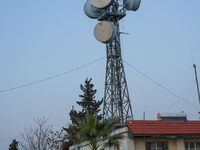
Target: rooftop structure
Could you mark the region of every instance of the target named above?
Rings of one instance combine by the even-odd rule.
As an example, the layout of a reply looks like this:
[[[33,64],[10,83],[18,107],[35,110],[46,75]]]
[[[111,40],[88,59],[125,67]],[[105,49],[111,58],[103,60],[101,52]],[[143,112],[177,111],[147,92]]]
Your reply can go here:
[[[126,121],[127,125],[131,132],[130,133],[130,137],[134,138],[135,137],[155,137],[172,136],[172,135],[175,137],[200,137],[200,121],[190,121],[164,120],[133,120],[129,121]]]
[[[187,114],[183,112],[181,113],[158,113],[157,116],[158,120],[181,120],[186,121],[187,119]]]

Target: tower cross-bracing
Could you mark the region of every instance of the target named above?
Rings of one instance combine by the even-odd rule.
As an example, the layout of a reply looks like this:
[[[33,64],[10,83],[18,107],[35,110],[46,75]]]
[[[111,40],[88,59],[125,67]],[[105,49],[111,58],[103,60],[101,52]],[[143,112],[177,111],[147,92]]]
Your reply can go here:
[[[94,34],[97,40],[101,42],[106,44],[106,52],[107,56],[106,69],[105,84],[104,97],[104,101],[103,112],[104,120],[109,120],[115,118],[119,118],[119,124],[125,124],[125,120],[132,120],[133,116],[130,99],[128,91],[127,83],[123,64],[121,52],[120,31],[119,22],[122,18],[126,16],[126,10],[136,11],[139,7],[141,0],[87,0],[84,9],[86,15],[91,18],[100,21],[96,26],[94,30]]]
[[[127,83],[123,64],[121,52],[120,32],[119,23],[120,19],[125,16],[125,8],[120,11],[119,10],[119,4],[117,0],[113,2],[113,5],[107,10],[113,14],[108,15],[107,20],[108,21],[113,23],[116,28],[116,33],[117,31],[115,38],[111,43],[107,43],[106,46],[107,61],[106,66],[105,88],[104,93],[104,104],[103,111],[104,119],[112,119],[116,117],[120,118],[119,119],[119,123],[124,124],[124,121],[133,119],[133,117],[130,99],[128,91]]]

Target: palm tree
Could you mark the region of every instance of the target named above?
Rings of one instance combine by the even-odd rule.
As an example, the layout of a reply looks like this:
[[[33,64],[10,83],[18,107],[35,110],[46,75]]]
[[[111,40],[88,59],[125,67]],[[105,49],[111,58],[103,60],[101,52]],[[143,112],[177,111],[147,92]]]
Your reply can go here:
[[[76,126],[74,125],[70,125],[69,128],[70,129],[72,133],[67,135],[66,138],[73,141],[76,144],[81,144],[82,142],[86,142],[92,150],[96,150],[101,146],[106,147],[116,145],[114,146],[119,146],[120,144],[119,139],[122,139],[124,135],[118,134],[112,136],[110,135],[113,130],[113,126],[118,120],[117,118],[110,121],[99,121],[99,120],[96,113],[94,115],[87,112],[87,116],[86,119],[82,120],[76,120],[78,121],[78,125]]]

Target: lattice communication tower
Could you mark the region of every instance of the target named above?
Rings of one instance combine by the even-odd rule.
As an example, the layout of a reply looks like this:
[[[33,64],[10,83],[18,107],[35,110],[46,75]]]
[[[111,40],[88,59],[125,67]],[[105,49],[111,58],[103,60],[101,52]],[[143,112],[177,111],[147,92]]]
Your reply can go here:
[[[104,120],[111,119],[118,117],[120,119],[119,122],[121,124],[125,124],[125,120],[133,120],[133,115],[127,85],[124,68],[121,53],[120,33],[119,22],[122,18],[126,16],[126,10],[130,10],[135,11],[139,8],[141,0],[87,0],[87,1],[84,7],[84,11],[86,15],[90,18],[99,20],[99,22],[94,29],[94,35],[97,40],[101,42],[106,44],[107,61],[106,66],[105,88],[104,95],[104,105],[103,110]]]

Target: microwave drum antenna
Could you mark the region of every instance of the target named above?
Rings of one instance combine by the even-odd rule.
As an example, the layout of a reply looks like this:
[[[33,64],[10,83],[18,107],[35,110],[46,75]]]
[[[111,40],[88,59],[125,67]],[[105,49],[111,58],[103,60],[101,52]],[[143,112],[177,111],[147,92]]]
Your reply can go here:
[[[108,21],[102,21],[100,22],[95,26],[94,31],[94,35],[97,40],[103,43],[109,43],[113,41],[117,33],[116,27],[111,23]]]
[[[142,0],[124,0],[124,4],[126,9],[129,10],[135,11],[139,8],[141,1]]]
[[[92,19],[97,19],[100,15],[106,11],[105,9],[100,9],[95,7],[91,4],[90,0],[87,0],[87,1],[84,6],[84,11],[87,16]]]
[[[104,8],[107,8],[113,4],[114,0],[90,0],[90,1],[93,6],[97,8],[102,8],[100,9]]]
[[[104,97],[103,116],[104,120],[109,120],[115,118],[119,118],[118,127],[125,124],[125,120],[132,120],[133,118],[132,110],[128,90],[122,58],[121,53],[120,30],[120,25],[119,21],[126,16],[126,10],[130,10],[135,11],[140,7],[141,0],[87,0],[87,1],[84,7],[85,14],[90,18],[96,19],[100,22],[95,26],[94,31],[94,35],[97,40],[101,42],[106,44],[106,55],[107,53],[106,72],[105,82]]]

